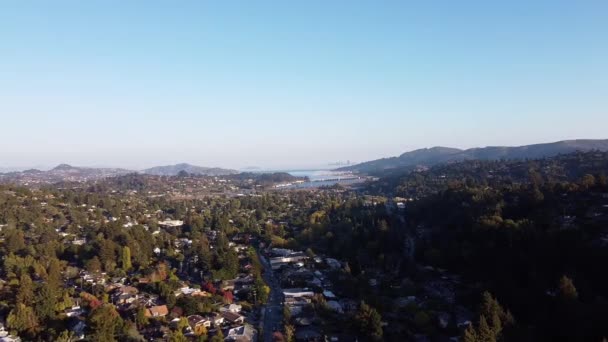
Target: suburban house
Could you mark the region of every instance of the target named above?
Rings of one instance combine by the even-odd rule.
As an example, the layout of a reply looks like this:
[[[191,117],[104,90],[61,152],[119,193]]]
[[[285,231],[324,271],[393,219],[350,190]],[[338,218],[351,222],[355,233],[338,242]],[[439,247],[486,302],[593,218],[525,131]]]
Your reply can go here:
[[[242,306],[237,304],[226,304],[220,308],[220,312],[230,312],[237,313],[241,311],[242,310]]]
[[[230,329],[224,341],[239,342],[255,342],[257,335],[257,331],[248,325],[245,325]]]
[[[130,304],[134,302],[138,297],[138,289],[134,287],[130,286],[122,286],[113,291],[112,297],[112,301],[115,305],[126,304]]]
[[[224,311],[226,312],[222,312],[222,318],[223,316],[225,320],[233,324],[243,324],[245,319],[244,316],[240,315],[240,314],[228,311]]]
[[[191,329],[194,333],[194,334],[199,335],[204,334],[211,325],[211,321],[209,319],[199,315],[192,315],[187,317],[188,323]]]
[[[145,310],[145,316],[148,317],[163,317],[169,314],[168,307],[165,305],[161,305],[159,306],[153,306]]]
[[[208,318],[213,326],[217,327],[224,323],[224,318],[221,314],[217,313],[213,313],[209,315]]]

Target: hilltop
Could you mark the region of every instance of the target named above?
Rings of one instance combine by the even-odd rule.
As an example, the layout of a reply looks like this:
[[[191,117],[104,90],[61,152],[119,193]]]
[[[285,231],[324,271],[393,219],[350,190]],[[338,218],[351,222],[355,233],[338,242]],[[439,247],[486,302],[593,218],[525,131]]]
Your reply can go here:
[[[158,166],[146,169],[140,172],[146,174],[164,176],[173,176],[177,175],[181,172],[186,172],[193,175],[200,175],[215,176],[237,174],[239,173],[239,171],[230,169],[226,169],[215,167],[204,167],[183,163],[179,164],[162,166]]]
[[[512,147],[504,146],[493,146],[473,148],[465,150],[447,147],[436,147],[420,149],[404,153],[397,157],[379,159],[337,169],[339,171],[350,171],[362,173],[375,173],[398,168],[413,168],[421,166],[429,167],[441,163],[468,160],[490,160],[513,159],[530,159],[548,157],[579,151],[583,152],[593,150],[608,151],[608,139],[602,140],[580,139],[582,140],[567,140],[555,142]]]

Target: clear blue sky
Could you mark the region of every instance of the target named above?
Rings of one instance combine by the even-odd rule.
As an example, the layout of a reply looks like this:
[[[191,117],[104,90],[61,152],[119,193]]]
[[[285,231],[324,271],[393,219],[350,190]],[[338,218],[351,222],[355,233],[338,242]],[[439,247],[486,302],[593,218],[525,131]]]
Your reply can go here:
[[[416,148],[438,145],[461,147],[524,144],[574,138],[608,138],[608,1],[345,1],[246,1],[3,1],[0,6],[0,167],[51,165],[63,162],[79,165],[105,165],[137,168],[184,161],[207,166],[280,168],[323,164],[340,160],[362,161],[401,153]]]

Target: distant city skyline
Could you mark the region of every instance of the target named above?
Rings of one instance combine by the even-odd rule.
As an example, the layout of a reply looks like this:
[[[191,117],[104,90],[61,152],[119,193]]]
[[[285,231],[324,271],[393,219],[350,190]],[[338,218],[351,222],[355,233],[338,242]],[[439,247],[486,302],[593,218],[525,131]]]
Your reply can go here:
[[[280,169],[322,167],[340,161],[359,162],[396,155],[419,148],[441,146],[464,148],[502,145],[515,146],[571,139],[608,139],[608,1],[514,1],[499,3],[480,1],[411,3],[402,1],[311,1],[301,2],[256,1],[220,2],[185,1],[180,3],[99,1],[5,2],[0,7],[0,169],[49,168],[64,163],[79,166],[137,169],[184,162],[209,167]]]

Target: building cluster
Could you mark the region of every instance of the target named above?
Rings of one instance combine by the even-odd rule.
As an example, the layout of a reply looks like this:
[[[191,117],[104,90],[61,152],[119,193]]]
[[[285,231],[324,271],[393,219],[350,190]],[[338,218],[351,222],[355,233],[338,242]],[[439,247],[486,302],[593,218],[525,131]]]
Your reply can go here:
[[[290,318],[288,324],[294,325],[295,331],[294,337],[296,341],[319,341],[325,339],[338,340],[323,328],[324,322],[319,313],[319,307],[332,312],[337,315],[352,314],[357,310],[359,304],[356,300],[342,296],[336,295],[330,276],[334,272],[341,270],[346,265],[341,261],[329,257],[308,255],[304,252],[280,248],[272,248],[266,251],[268,262],[271,266],[273,276],[280,291],[284,310],[289,313]],[[350,340],[348,336],[342,336],[341,341],[346,341]]]
[[[186,337],[195,338],[201,335],[214,336],[221,333],[225,341],[253,342],[257,340],[257,314],[251,302],[251,295],[254,279],[251,273],[251,261],[248,254],[249,246],[242,243],[241,237],[237,236],[229,244],[239,256],[239,274],[236,278],[227,280],[203,281],[185,271],[170,275],[154,274],[144,276],[135,274],[124,277],[110,277],[106,272],[92,272],[79,268],[76,276],[65,279],[66,285],[73,289],[72,305],[63,312],[68,321],[69,330],[73,332],[76,339],[80,340],[87,339],[90,328],[87,324],[87,318],[97,305],[112,305],[122,317],[134,317],[143,313],[149,322],[145,327],[139,327],[139,333],[148,341],[166,341],[178,328]],[[167,295],[159,295],[158,286],[167,283],[177,284],[170,296],[176,300],[169,304],[166,299]],[[198,306],[193,313],[183,307],[181,303],[193,303]],[[180,247],[185,248],[185,241],[175,240],[181,243]],[[210,240],[214,240],[213,232],[208,232]],[[208,304],[203,310],[200,306],[201,302]]]

